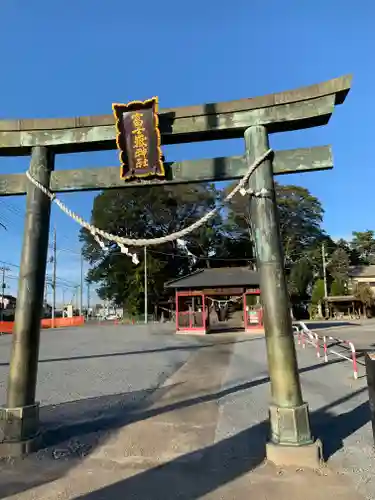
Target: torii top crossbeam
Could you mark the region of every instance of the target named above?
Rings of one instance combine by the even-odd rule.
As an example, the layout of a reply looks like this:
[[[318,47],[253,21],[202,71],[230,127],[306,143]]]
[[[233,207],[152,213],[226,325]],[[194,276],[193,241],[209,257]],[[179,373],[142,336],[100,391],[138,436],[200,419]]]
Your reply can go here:
[[[336,104],[343,103],[350,88],[351,74],[321,83],[289,91],[233,101],[161,110],[159,116],[162,143],[167,144],[229,138],[241,138],[246,128],[255,125],[265,125],[269,133],[306,128],[327,123]],[[99,150],[116,149],[114,115],[69,118],[40,119],[0,120],[0,156],[29,155],[33,146],[46,146],[55,153],[68,153]],[[245,157],[235,156],[176,162],[165,162],[165,180],[144,180],[140,185],[221,181],[241,178],[246,170]],[[51,174],[50,191],[61,192],[106,189],[132,186],[133,182],[125,183],[119,174],[119,167],[107,167],[57,171]],[[327,146],[276,151],[273,166],[275,175],[333,168],[331,147]],[[24,174],[2,174],[0,178],[0,196],[26,194],[27,179]]]
[[[266,125],[269,133],[300,129],[320,125],[327,123],[335,105],[343,104],[351,84],[351,74],[324,82],[288,91],[233,101],[175,108],[161,109],[159,115],[162,144],[172,144],[230,138],[241,138],[246,128],[255,125]],[[0,120],[0,155],[28,155],[33,146],[49,146],[57,153],[71,153],[97,150],[116,149],[114,118],[110,115],[47,119],[32,119]]]

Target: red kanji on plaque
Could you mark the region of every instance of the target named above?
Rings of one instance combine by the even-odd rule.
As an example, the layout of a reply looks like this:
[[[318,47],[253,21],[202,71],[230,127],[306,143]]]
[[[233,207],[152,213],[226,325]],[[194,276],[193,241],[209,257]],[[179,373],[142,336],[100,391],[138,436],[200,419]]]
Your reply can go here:
[[[113,104],[112,107],[116,122],[116,127],[117,135],[116,140],[118,148],[120,151],[121,173],[121,177],[127,180],[152,176],[165,177],[165,172],[162,157],[160,132],[158,126],[159,121],[157,113],[158,109],[158,101],[157,96],[145,101],[134,101],[127,104]]]

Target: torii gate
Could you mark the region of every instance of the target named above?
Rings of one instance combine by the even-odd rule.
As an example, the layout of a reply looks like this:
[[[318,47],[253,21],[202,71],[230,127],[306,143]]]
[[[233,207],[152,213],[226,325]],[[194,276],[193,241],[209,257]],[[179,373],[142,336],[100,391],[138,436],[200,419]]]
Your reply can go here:
[[[319,464],[319,441],[314,441],[311,435],[308,406],[303,400],[298,371],[284,270],[273,175],[320,170],[333,168],[330,146],[318,147],[276,152],[273,157],[267,156],[249,179],[249,187],[256,191],[267,190],[268,196],[250,198],[250,204],[264,310],[264,320],[272,398],[270,409],[271,436],[267,448],[267,457],[276,463]],[[285,92],[234,101],[162,110],[158,114],[162,144],[171,144],[245,137],[245,156],[165,163],[165,179],[161,180],[142,181],[138,184],[186,183],[229,180],[241,178],[252,164],[269,149],[268,134],[278,132],[283,132],[327,124],[335,106],[344,102],[351,85],[351,76],[345,76],[322,83]],[[27,203],[12,353],[11,357],[6,407],[0,409],[0,456],[15,456],[28,453],[37,447],[39,431],[39,405],[35,400],[40,332],[40,323],[47,255],[51,200],[23,174],[0,175],[0,196],[27,195]],[[120,167],[111,167],[61,171],[54,171],[54,156],[58,154],[116,149],[116,132],[113,115],[61,119],[7,120],[0,121],[0,156],[18,156],[31,154],[30,175],[53,193],[119,188],[134,185],[120,178]]]

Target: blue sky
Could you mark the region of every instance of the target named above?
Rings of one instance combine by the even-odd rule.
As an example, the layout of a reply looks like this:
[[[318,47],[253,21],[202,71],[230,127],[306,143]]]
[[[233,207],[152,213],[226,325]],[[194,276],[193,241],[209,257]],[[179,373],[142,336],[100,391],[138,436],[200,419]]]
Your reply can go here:
[[[237,99],[290,89],[319,82],[348,73],[354,74],[352,89],[344,105],[337,108],[328,126],[271,136],[271,146],[280,149],[332,144],[336,166],[332,171],[288,176],[278,180],[305,186],[320,199],[326,211],[324,226],[333,237],[350,236],[352,231],[375,228],[373,187],[375,179],[373,153],[375,104],[374,89],[374,35],[375,3],[368,0],[360,2],[317,0],[308,3],[297,0],[234,0],[230,2],[207,0],[139,2],[79,0],[75,2],[38,0],[2,0],[0,8],[0,47],[1,53],[0,118],[38,118],[111,113],[111,103],[142,99],[158,94],[161,108]],[[0,215],[8,224],[8,232],[1,231],[0,260],[19,265],[23,228],[24,198],[13,197],[0,199]],[[168,147],[166,153],[168,159],[187,159],[243,153],[243,142],[239,140]],[[119,164],[116,151],[58,156],[56,169]],[[79,251],[78,226],[54,207],[52,223],[57,229],[58,248]],[[60,251],[57,275],[73,284],[79,282],[79,258],[76,254]],[[77,193],[61,197],[71,208],[89,219],[94,194]],[[0,173],[21,172],[26,170],[29,158],[0,158]],[[17,281],[9,277],[8,283],[14,293]],[[13,266],[9,276],[16,276],[17,268]]]

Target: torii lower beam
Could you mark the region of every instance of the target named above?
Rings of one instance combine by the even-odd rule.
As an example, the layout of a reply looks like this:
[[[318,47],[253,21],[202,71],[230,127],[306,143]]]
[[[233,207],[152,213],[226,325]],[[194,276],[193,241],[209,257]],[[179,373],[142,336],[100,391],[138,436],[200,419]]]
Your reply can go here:
[[[238,156],[166,163],[166,179],[162,181],[158,180],[144,181],[139,186],[158,186],[164,184],[176,184],[227,181],[241,178],[247,172],[246,158]],[[119,176],[119,167],[101,167],[84,169],[55,171],[51,172],[50,189],[56,193],[135,187],[134,182],[127,183]],[[273,163],[273,175],[280,175],[331,169],[333,165],[332,151],[330,146],[317,147],[275,151]],[[5,174],[0,176],[0,196],[22,195],[26,194],[28,182],[25,174]]]

